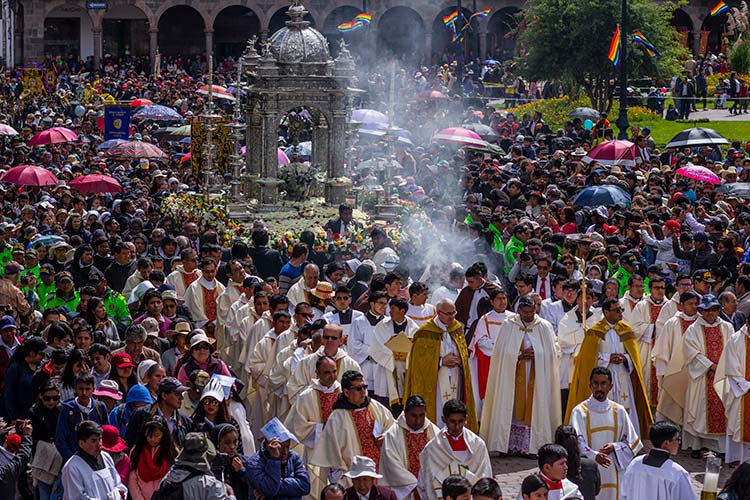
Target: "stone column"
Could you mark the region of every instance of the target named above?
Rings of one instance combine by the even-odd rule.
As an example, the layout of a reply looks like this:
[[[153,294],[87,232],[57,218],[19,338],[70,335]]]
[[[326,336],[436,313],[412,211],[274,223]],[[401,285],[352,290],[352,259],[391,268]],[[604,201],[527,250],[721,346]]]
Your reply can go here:
[[[488,59],[488,45],[487,47],[488,41],[488,34],[486,30],[482,30],[479,34],[479,57],[483,60]]]
[[[344,176],[344,167],[346,151],[346,112],[342,110],[338,110],[333,113],[332,122],[329,127],[328,153],[329,163],[327,170],[328,174],[328,182],[326,186],[326,202],[333,205],[344,203],[347,186],[335,181],[340,181]]]
[[[100,66],[102,55],[102,27],[94,27],[92,30],[93,39],[94,55],[94,62],[96,67]]]
[[[700,46],[701,30],[699,29],[697,30],[692,32],[688,32],[688,39],[692,34],[693,36],[693,46],[691,50],[694,55],[699,55],[700,51]]]
[[[215,30],[211,29],[204,30],[205,35],[206,55],[206,60],[208,63],[209,57],[213,55],[213,34]]]
[[[278,193],[279,185],[283,183],[278,178],[278,156],[277,152],[278,146],[278,114],[273,110],[263,112],[262,118],[263,124],[263,132],[262,151],[259,153],[263,155],[263,162],[261,178],[257,182],[260,187],[260,198],[262,203],[268,205],[274,205],[278,200]]]
[[[329,133],[327,125],[320,125],[313,130],[312,145],[312,155],[311,159],[313,165],[320,164],[327,167],[329,151]]]
[[[265,42],[268,38],[269,36],[269,32],[266,30],[262,30],[264,31],[260,31],[259,36],[259,43],[261,44]]]
[[[427,31],[425,34],[425,45],[424,62],[426,66],[429,66],[431,62],[432,50],[432,41],[433,35],[432,31]]]
[[[150,27],[149,32],[149,48],[150,64],[152,72],[156,63],[156,55],[158,51],[158,34],[159,32],[158,27]]]

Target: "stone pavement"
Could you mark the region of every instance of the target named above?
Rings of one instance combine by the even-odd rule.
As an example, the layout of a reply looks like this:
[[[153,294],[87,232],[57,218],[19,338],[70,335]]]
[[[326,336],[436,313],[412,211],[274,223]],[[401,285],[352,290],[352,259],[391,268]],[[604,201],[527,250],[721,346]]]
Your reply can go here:
[[[750,121],[750,113],[748,113],[737,115],[730,115],[727,109],[715,109],[703,110],[701,105],[698,112],[692,112],[689,119],[703,119],[707,118],[712,121]],[[697,125],[701,127],[701,124]]]
[[[504,498],[515,499],[524,478],[538,470],[537,461],[518,457],[504,458],[491,458],[493,472],[502,489]],[[694,490],[699,498],[705,469],[705,459],[692,459],[687,451],[682,451],[676,461],[683,466],[690,474]],[[720,480],[721,487],[735,469],[723,465]]]

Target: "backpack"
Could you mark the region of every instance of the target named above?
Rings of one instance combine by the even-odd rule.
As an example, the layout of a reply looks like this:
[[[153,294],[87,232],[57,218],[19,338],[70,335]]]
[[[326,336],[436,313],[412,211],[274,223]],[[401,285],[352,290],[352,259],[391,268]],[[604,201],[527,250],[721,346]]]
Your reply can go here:
[[[176,466],[173,470],[186,470],[190,471],[187,477],[183,480],[179,482],[175,482],[163,480],[157,490],[153,493],[152,500],[184,500],[183,484],[195,477],[206,474],[205,472],[189,467],[182,467]]]

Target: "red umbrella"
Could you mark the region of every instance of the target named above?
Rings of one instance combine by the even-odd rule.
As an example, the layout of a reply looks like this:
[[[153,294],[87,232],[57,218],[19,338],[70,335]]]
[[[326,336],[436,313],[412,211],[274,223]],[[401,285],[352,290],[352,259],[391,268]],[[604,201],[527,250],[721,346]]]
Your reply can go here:
[[[698,181],[714,184],[721,184],[721,178],[709,169],[707,168],[689,163],[685,166],[677,170],[678,175]]]
[[[33,165],[22,165],[11,168],[0,177],[0,182],[5,182],[19,185],[32,186],[50,186],[58,184],[58,179],[54,174],[45,168]]]
[[[448,128],[440,131],[432,137],[432,141],[452,144],[456,144],[462,146],[485,146],[488,144],[476,133],[467,129],[459,127],[455,127],[453,128]]]
[[[74,131],[64,127],[54,127],[38,133],[29,141],[28,146],[37,146],[58,143],[73,142],[78,141],[78,137]]]
[[[148,159],[165,160],[169,158],[161,149],[154,145],[146,142],[138,141],[128,141],[115,146],[107,151],[107,155],[114,158],[133,159]]]
[[[115,179],[109,176],[100,174],[92,174],[78,177],[69,182],[70,187],[84,193],[102,193],[106,192],[110,193],[121,192],[122,188],[119,182]]]
[[[152,101],[144,98],[137,98],[132,101],[131,100],[130,106],[133,107],[139,107],[148,105],[152,105],[153,103]]]
[[[191,160],[191,153],[188,153],[182,157],[179,161],[180,165],[181,164],[187,161]]]
[[[217,85],[212,85],[211,87],[213,96],[217,98],[221,98],[231,100],[235,100],[235,98],[225,87]],[[204,85],[197,90],[197,93],[204,95],[207,95],[209,89],[208,85]]]
[[[449,97],[441,92],[434,90],[428,90],[430,91],[425,91],[417,93],[416,98],[419,100],[427,100],[444,99],[448,99]]]
[[[596,161],[601,164],[611,166],[615,165],[635,167],[636,163],[636,147],[634,143],[626,140],[614,140],[603,142],[590,151],[581,159],[585,163]]]

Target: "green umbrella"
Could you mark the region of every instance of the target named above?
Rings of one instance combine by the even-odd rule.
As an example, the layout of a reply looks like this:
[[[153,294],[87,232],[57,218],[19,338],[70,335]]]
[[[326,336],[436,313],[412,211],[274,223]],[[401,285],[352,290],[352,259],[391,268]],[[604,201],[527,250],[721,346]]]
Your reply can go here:
[[[174,136],[186,137],[191,135],[191,125],[187,124],[189,125],[184,125],[179,127],[172,131],[169,135]]]

